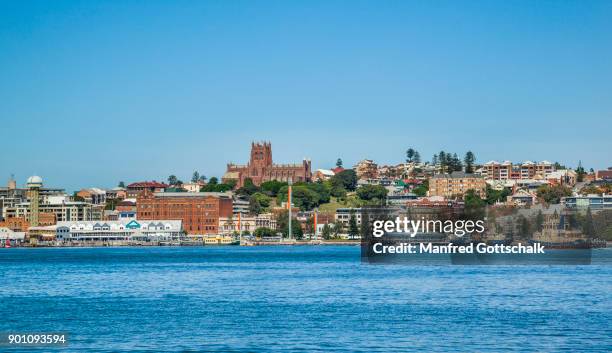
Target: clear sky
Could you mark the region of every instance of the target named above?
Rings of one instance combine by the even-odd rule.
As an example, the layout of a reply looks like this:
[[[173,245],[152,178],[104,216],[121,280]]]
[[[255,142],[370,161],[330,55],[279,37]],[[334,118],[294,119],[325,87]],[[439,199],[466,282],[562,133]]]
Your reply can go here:
[[[0,185],[14,172],[20,185],[34,172],[44,177],[48,186],[69,188],[115,186],[118,181],[163,180],[171,173],[186,181],[195,169],[208,176],[222,176],[227,162],[247,162],[251,140],[271,140],[275,162],[299,162],[304,156],[312,159],[314,168],[330,168],[340,156],[348,166],[365,157],[381,163],[401,163],[408,147],[416,148],[425,160],[442,149],[463,155],[470,148],[481,163],[490,160],[552,160],[575,166],[581,159],[585,167],[604,168],[612,164],[612,1],[325,1],[0,1]]]

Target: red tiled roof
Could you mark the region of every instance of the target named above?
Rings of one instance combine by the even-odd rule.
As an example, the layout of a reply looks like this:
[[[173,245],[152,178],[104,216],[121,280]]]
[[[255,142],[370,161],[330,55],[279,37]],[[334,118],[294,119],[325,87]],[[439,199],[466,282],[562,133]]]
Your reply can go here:
[[[335,174],[339,173],[345,170],[343,167],[337,167],[331,170],[335,173],[333,174]]]
[[[168,185],[163,183],[155,182],[157,181],[148,182],[150,181],[146,181],[144,182],[138,182],[132,183],[127,186],[127,188],[167,188],[170,186]]]

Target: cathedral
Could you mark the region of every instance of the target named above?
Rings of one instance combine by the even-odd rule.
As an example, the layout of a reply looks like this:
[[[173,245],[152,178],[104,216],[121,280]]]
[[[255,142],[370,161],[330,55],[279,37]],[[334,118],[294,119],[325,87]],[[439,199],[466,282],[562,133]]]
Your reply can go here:
[[[237,165],[230,162],[227,166],[227,170],[222,179],[224,182],[230,180],[237,180],[237,187],[243,187],[245,179],[250,178],[256,186],[260,186],[263,182],[272,180],[283,181],[287,181],[290,179],[294,182],[307,181],[311,181],[312,177],[311,168],[311,161],[304,159],[301,164],[273,164],[271,142],[255,143],[253,142],[251,147],[250,159],[248,165]]]

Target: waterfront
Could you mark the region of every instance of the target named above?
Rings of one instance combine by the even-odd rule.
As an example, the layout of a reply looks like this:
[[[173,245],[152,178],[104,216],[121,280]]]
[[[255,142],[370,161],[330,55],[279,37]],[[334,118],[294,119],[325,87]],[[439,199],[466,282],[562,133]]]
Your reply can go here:
[[[338,246],[262,246],[255,247],[99,248],[0,249],[0,316],[0,331],[63,331],[69,334],[69,351],[186,351],[382,351],[525,351],[607,351],[612,343],[612,249],[595,249],[591,266],[423,266],[367,265],[360,263],[360,247]]]

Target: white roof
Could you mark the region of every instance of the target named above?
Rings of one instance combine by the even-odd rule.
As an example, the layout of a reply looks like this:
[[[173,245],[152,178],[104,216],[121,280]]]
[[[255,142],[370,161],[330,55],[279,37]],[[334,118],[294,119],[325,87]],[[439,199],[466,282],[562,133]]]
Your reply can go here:
[[[329,176],[334,176],[335,174],[332,170],[324,169],[317,169],[317,172],[319,172],[324,175]]]

